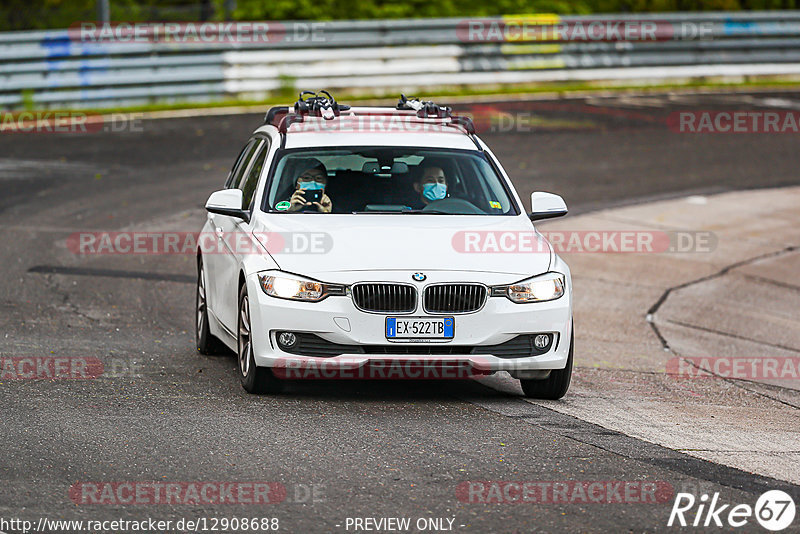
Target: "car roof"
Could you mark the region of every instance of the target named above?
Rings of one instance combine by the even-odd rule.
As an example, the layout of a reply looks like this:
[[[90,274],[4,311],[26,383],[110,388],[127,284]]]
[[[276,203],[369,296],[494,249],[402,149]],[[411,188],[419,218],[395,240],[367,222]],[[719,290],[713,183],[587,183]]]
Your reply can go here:
[[[359,132],[340,133],[336,134],[313,132],[306,133],[295,133],[287,136],[285,144],[286,149],[313,147],[358,146],[403,146],[462,149],[467,150],[478,150],[477,146],[466,136],[454,134],[432,134],[424,135],[405,133],[384,133],[380,134]]]

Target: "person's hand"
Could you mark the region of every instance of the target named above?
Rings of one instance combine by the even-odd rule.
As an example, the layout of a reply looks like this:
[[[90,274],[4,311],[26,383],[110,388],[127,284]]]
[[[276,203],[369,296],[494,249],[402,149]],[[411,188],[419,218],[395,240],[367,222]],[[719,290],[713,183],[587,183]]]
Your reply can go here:
[[[313,205],[316,206],[317,210],[322,213],[331,213],[332,207],[332,203],[329,197],[325,194],[323,194],[319,202],[314,202]]]
[[[299,211],[305,207],[312,204],[306,201],[304,195],[304,190],[298,188],[294,193],[290,199],[290,206],[287,211],[291,212],[295,212]]]

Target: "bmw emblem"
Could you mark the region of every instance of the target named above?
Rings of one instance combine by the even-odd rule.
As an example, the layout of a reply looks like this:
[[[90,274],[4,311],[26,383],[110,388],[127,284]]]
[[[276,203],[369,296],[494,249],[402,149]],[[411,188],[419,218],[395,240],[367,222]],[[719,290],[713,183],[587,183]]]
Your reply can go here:
[[[427,277],[424,273],[418,272],[412,275],[413,280],[420,282],[424,281],[428,278]]]

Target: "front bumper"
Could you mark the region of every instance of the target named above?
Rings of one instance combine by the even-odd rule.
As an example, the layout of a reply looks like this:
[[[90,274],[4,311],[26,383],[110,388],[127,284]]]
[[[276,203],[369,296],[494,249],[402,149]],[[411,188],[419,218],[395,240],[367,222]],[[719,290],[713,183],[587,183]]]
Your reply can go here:
[[[489,372],[504,370],[511,372],[562,369],[566,366],[572,329],[571,284],[568,280],[565,296],[553,301],[540,303],[517,304],[504,297],[489,297],[482,309],[473,313],[455,314],[455,337],[449,342],[407,343],[388,341],[385,336],[385,318],[393,314],[368,313],[358,310],[349,296],[333,296],[316,303],[292,301],[269,297],[261,289],[255,274],[247,277],[255,364],[264,367],[286,367],[299,359],[339,364],[347,368],[357,368],[374,362],[403,361],[427,362],[432,361],[469,365],[478,370]],[[349,347],[357,346],[358,350],[320,358],[289,353],[280,349],[274,333],[282,331],[313,334],[326,342]],[[522,353],[519,357],[511,356],[505,351],[491,352],[491,347],[509,343],[521,334],[553,333],[555,339],[546,352],[535,355]],[[420,306],[413,317],[441,317],[424,313]],[[402,353],[395,348],[403,345]]]

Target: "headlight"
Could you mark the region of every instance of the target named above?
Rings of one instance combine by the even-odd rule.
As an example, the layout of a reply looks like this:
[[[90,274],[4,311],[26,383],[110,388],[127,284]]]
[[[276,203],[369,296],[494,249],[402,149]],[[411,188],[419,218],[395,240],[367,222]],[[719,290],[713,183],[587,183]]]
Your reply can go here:
[[[562,273],[550,272],[505,286],[494,286],[492,289],[492,296],[506,296],[511,300],[518,303],[541,302],[553,300],[560,298],[565,293],[565,277]]]
[[[266,294],[273,297],[294,300],[317,302],[331,295],[345,295],[345,289],[344,285],[330,284],[325,284],[321,282],[286,273],[258,273],[259,283]]]

